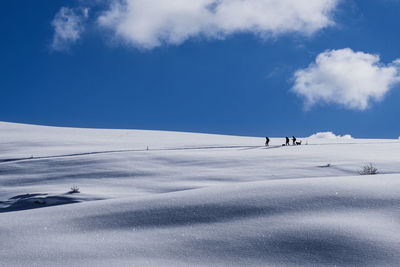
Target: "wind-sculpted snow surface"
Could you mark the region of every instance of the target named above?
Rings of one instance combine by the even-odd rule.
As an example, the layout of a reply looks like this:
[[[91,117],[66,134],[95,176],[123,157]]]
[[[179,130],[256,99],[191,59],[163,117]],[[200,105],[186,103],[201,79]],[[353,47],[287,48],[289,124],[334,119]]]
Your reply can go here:
[[[400,142],[396,140],[380,140],[300,138],[309,145],[282,147],[283,138],[271,138],[270,147],[263,146],[264,138],[256,138],[154,131],[74,129],[0,123],[0,266],[244,266],[396,266],[400,260],[400,157]],[[371,162],[378,168],[378,175],[358,176],[359,167]],[[74,194],[68,193],[72,185],[78,185],[81,193]]]

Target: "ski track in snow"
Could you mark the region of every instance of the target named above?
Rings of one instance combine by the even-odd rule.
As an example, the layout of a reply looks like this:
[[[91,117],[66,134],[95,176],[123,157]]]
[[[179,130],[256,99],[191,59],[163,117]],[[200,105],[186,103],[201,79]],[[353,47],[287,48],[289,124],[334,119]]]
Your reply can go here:
[[[252,266],[397,266],[400,259],[400,154],[400,142],[392,140],[345,140],[303,139],[303,146],[281,147],[283,138],[271,138],[271,147],[263,146],[264,138],[260,138],[139,130],[108,130],[61,128],[5,123],[0,124],[0,266],[9,266]],[[358,176],[359,168],[370,162],[377,166],[380,174],[372,176]],[[75,194],[67,193],[72,185],[79,185],[81,193]]]
[[[32,156],[30,157],[20,158],[0,159],[0,164],[10,162],[31,160],[46,159],[82,156],[100,154],[120,153],[135,152],[139,152],[150,151],[150,149],[128,149],[124,150],[99,151],[79,153],[67,154],[63,155],[43,156],[36,157]],[[226,146],[217,147],[219,146],[211,147],[194,147],[172,148],[161,148],[151,149],[151,151],[170,151],[189,150],[193,150],[216,149],[236,149],[241,148],[245,150],[248,149],[255,149],[259,148],[268,149],[281,148],[285,148],[285,146],[274,145],[274,146]],[[323,144],[309,144],[310,146],[331,145],[360,145],[359,143],[327,143]],[[370,142],[368,143],[362,143],[361,145],[377,144],[391,144],[389,143],[395,144],[399,142]]]

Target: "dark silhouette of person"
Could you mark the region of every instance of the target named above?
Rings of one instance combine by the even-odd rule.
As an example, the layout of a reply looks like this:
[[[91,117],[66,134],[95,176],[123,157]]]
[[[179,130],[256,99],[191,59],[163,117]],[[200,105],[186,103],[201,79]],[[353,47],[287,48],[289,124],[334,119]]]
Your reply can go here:
[[[269,142],[270,140],[267,136],[266,139],[265,146],[269,146]]]
[[[288,146],[290,141],[288,137],[286,137],[286,141],[285,145]]]
[[[293,145],[296,145],[296,137],[294,136],[292,136]]]

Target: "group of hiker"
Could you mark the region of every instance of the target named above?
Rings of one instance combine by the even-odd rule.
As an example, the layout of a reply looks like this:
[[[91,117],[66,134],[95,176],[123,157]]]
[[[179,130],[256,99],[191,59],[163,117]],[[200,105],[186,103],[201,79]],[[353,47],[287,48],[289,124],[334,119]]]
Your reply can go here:
[[[301,140],[300,142],[296,142],[296,140],[297,140],[295,136],[292,136],[292,144],[295,145],[301,145]],[[290,145],[290,141],[289,137],[285,137],[285,144],[282,145],[284,146],[288,146]],[[269,146],[270,139],[267,136],[266,139],[265,146]]]

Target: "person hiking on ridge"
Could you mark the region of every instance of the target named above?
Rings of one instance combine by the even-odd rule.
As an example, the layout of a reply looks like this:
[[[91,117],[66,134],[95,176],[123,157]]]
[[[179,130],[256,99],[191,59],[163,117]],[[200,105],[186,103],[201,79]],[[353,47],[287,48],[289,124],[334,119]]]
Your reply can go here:
[[[292,136],[293,145],[296,145],[296,137],[294,136]]]
[[[290,142],[289,138],[287,137],[286,136],[286,141],[285,145],[288,146]]]
[[[265,146],[269,146],[269,142],[270,140],[267,136],[266,139]]]

